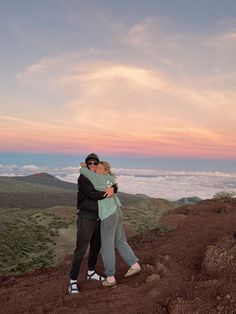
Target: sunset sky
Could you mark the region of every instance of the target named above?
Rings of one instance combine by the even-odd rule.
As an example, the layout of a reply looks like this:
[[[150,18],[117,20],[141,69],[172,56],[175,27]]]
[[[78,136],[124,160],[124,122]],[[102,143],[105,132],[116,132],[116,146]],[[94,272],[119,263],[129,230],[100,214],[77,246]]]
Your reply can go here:
[[[214,158],[236,161],[236,0],[121,0],[117,1],[107,0],[12,0],[4,1],[0,0],[0,23],[1,53],[0,64],[0,152],[6,155],[11,152],[15,154],[25,152],[31,153],[72,155],[77,153],[84,154],[94,151],[99,154],[128,156]]]

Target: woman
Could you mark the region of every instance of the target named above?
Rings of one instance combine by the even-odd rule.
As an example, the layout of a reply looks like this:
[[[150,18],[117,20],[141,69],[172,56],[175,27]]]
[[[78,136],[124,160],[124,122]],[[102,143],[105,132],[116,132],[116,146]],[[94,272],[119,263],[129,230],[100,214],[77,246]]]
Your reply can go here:
[[[101,253],[107,278],[102,282],[103,286],[111,286],[116,285],[115,272],[115,246],[122,257],[130,268],[124,277],[128,277],[134,275],[141,271],[141,268],[138,262],[138,259],[128,244],[126,240],[123,224],[123,216],[120,208],[121,204],[116,193],[112,197],[103,199],[98,201],[98,207],[99,217],[101,220]],[[110,164],[106,162],[100,162],[97,166],[96,173],[89,171],[84,163],[81,163],[80,173],[89,179],[94,185],[95,189],[103,191],[115,183],[115,176],[111,173]]]

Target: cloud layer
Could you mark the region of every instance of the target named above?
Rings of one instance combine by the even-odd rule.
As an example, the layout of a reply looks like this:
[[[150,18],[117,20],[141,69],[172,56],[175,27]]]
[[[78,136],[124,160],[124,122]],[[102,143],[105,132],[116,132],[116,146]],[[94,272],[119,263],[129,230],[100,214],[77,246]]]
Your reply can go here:
[[[133,194],[145,194],[151,197],[168,199],[169,200],[176,200],[185,197],[197,196],[203,199],[212,198],[215,193],[222,191],[230,192],[231,191],[236,192],[236,173],[211,172],[179,171],[149,170],[141,169],[113,169],[114,173],[117,175],[119,188],[120,191]],[[78,175],[78,168],[74,167],[55,168],[49,167],[40,167],[33,165],[18,166],[16,165],[0,165],[0,176],[11,176],[28,175],[40,172],[46,172],[51,174],[62,180],[76,183]]]

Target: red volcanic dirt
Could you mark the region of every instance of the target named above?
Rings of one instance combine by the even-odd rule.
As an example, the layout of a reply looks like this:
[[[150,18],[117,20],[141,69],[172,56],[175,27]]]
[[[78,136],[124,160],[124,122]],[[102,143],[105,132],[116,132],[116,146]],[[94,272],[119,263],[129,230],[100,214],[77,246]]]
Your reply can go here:
[[[85,280],[86,264],[85,260],[79,278],[80,295],[67,295],[70,258],[58,267],[47,269],[42,269],[16,277],[0,277],[0,312],[5,314],[10,313],[99,313],[136,313],[145,314],[149,313],[194,314],[236,314],[236,200],[230,201],[226,200],[221,202],[205,201],[195,205],[181,207],[165,218],[163,222],[176,228],[172,232],[160,235],[157,229],[128,239],[130,244],[139,258],[142,266],[142,273],[129,278],[124,278],[127,267],[118,255],[117,258],[117,276],[118,285],[112,288],[103,287],[98,283]],[[102,272],[102,263],[99,259],[97,270]]]

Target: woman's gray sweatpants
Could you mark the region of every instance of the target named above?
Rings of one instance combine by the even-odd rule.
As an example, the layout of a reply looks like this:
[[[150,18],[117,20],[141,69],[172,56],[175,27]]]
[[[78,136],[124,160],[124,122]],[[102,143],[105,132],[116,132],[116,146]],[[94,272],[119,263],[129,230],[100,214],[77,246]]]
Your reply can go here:
[[[113,276],[115,273],[115,246],[122,257],[127,264],[131,266],[139,260],[134,254],[134,253],[128,244],[126,240],[123,224],[123,216],[120,208],[118,207],[114,214],[101,221],[101,253],[103,261],[106,276]]]

